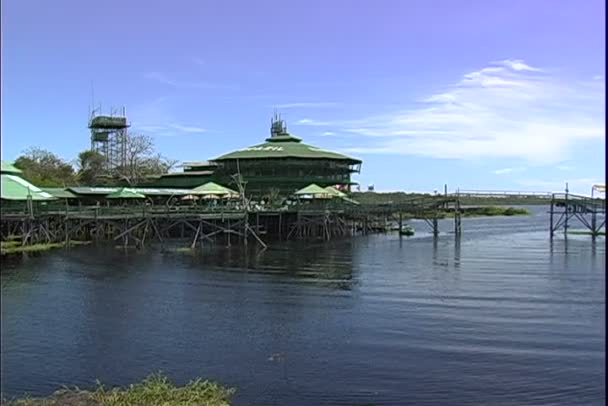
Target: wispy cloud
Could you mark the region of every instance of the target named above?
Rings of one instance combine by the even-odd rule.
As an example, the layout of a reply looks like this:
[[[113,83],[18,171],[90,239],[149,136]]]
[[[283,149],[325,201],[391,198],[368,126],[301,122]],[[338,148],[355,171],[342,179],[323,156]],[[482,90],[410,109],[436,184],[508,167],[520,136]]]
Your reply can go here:
[[[331,136],[335,135],[335,133],[333,132],[326,131],[328,132],[325,132],[321,135],[326,136]]]
[[[180,121],[172,112],[172,106],[168,99],[164,97],[159,98],[149,101],[133,108],[130,114],[130,118],[133,126],[132,129],[135,132],[142,132],[146,134],[157,136],[172,136],[194,134],[200,134],[207,131],[205,128],[195,125],[180,123]]]
[[[334,123],[322,122],[309,118],[299,121],[301,125],[333,125],[326,129],[333,132],[349,132],[359,138],[357,147],[348,149],[351,153],[363,153],[419,155],[437,158],[467,159],[488,158],[519,158],[534,164],[555,164],[567,158],[571,145],[590,140],[601,140],[605,137],[604,124],[604,82],[564,80],[545,69],[530,66],[521,60],[504,60],[467,74],[454,84],[435,94],[431,94],[412,108],[348,122]]]
[[[212,82],[190,81],[182,81],[176,80],[158,72],[150,72],[143,75],[147,79],[152,80],[162,84],[178,88],[206,89],[217,89],[236,90],[240,87],[230,84],[225,84]]]
[[[601,181],[595,178],[576,178],[574,179],[553,180],[537,179],[525,179],[517,180],[516,183],[527,188],[536,190],[537,191],[560,192],[565,190],[566,183],[568,183],[568,188],[570,192],[577,194],[589,195],[593,184],[603,183]]]
[[[192,126],[173,123],[163,125],[148,125],[134,126],[134,131],[139,131],[153,135],[162,136],[176,136],[180,135],[201,134],[207,132],[207,130],[203,128],[196,126]]]
[[[338,105],[338,103],[332,102],[297,102],[293,103],[288,103],[273,105],[269,105],[268,107],[280,108],[284,109],[295,108],[314,108],[329,107],[333,107]]]
[[[320,121],[304,118],[306,119],[301,119],[296,122],[297,125],[316,126],[325,126],[333,124],[330,122],[324,121]]]
[[[169,124],[168,127],[172,128],[179,131],[186,133],[203,133],[207,131],[206,129],[200,127],[192,126],[187,126],[179,124]]]
[[[540,72],[543,70],[538,68],[532,67],[528,65],[522,60],[511,60],[507,59],[502,61],[495,62],[496,65],[500,65],[505,66],[515,71],[525,71]]]
[[[518,172],[522,172],[526,170],[526,168],[522,167],[509,167],[511,168],[506,168],[498,169],[491,172],[497,175],[502,175],[514,173]]]

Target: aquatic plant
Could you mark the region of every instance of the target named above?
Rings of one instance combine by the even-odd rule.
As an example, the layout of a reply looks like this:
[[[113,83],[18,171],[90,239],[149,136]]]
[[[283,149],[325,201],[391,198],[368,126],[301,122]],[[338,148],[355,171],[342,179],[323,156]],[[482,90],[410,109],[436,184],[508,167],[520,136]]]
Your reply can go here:
[[[117,388],[107,389],[98,381],[96,389],[92,391],[82,390],[78,388],[72,389],[63,389],[46,398],[26,398],[2,402],[2,406],[57,406],[61,405],[78,406],[172,406],[182,405],[223,406],[230,405],[229,399],[236,391],[232,388],[228,388],[207,380],[196,379],[181,387],[177,387],[164,375],[157,373],[149,376],[139,383],[133,384],[125,388]]]
[[[43,243],[28,245],[21,245],[21,241],[2,241],[0,244],[0,253],[3,255],[14,254],[28,252],[42,252],[57,248],[66,247],[66,242],[52,243]],[[90,241],[86,241],[70,240],[68,245],[71,246],[87,245],[91,243]]]
[[[591,235],[595,234],[597,236],[604,236],[606,235],[606,231],[605,230],[601,230],[597,231],[594,233],[590,230],[568,230],[568,234],[579,235]]]

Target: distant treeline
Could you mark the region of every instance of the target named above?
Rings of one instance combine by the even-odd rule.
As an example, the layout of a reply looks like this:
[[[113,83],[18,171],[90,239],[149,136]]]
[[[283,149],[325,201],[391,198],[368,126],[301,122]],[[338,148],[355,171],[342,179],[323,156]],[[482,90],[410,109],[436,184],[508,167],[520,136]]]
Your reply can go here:
[[[405,203],[412,200],[423,198],[428,198],[433,196],[433,194],[427,193],[418,193],[396,192],[383,193],[371,192],[353,192],[352,198],[363,204],[394,204]],[[492,205],[496,206],[533,205],[546,205],[550,203],[548,199],[540,197],[525,196],[519,197],[471,197],[461,196],[460,201],[461,205]]]

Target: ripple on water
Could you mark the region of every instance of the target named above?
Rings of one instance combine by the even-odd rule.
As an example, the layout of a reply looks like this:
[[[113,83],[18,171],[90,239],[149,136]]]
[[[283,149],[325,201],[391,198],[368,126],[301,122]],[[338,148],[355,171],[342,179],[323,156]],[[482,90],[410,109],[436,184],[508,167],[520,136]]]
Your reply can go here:
[[[546,215],[537,210],[531,218],[463,219],[464,233],[459,240],[452,235],[453,221],[440,221],[440,238],[436,242],[424,229],[424,223],[416,224],[417,236],[407,239],[387,234],[311,246],[287,242],[261,253],[251,249],[206,249],[195,255],[150,251],[129,253],[85,247],[67,252],[58,251],[2,265],[2,390],[5,397],[29,392],[35,395],[47,394],[63,384],[89,386],[98,378],[110,384],[128,384],[160,368],[180,383],[198,375],[212,378],[238,387],[235,404],[366,404],[401,405],[604,404],[605,283],[605,244],[585,237],[548,239]]]

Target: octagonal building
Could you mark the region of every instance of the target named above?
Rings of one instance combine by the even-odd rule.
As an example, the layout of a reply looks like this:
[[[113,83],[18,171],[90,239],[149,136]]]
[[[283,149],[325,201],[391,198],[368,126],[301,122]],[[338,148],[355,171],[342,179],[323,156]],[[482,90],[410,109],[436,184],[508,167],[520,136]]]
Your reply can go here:
[[[190,162],[184,165],[184,172],[166,175],[154,182],[164,187],[194,187],[211,180],[226,186],[234,185],[234,175],[240,174],[245,183],[246,194],[252,196],[262,196],[274,190],[282,195],[288,195],[312,183],[323,187],[335,186],[348,191],[354,183],[351,178],[352,173],[359,173],[362,161],[358,159],[303,143],[301,139],[289,134],[284,121],[275,115],[271,123],[271,136],[263,143],[228,153],[207,162]]]

